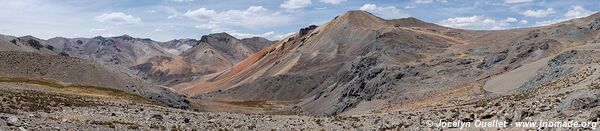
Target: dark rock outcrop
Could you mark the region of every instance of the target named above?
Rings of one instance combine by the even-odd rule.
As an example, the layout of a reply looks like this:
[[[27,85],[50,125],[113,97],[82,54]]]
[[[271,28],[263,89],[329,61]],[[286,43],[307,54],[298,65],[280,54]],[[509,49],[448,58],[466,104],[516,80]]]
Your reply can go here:
[[[301,28],[299,32],[299,36],[303,36],[307,34],[311,31],[318,27],[319,26],[314,25],[310,25],[310,26],[303,28]]]

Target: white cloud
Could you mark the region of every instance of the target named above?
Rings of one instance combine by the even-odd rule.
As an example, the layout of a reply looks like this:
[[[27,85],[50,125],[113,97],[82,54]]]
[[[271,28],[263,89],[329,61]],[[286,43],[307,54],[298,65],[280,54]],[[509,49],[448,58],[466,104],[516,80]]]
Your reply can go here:
[[[394,6],[381,7],[376,5],[377,4],[365,4],[358,9],[361,10],[362,10],[377,14],[379,16],[383,18],[389,19],[393,19],[405,17],[407,17],[410,15],[400,12],[402,11]]]
[[[218,33],[225,32],[237,38],[244,38],[257,37],[261,37],[273,40],[278,40],[284,38],[285,36],[286,38],[289,33],[285,34],[279,34],[273,31],[270,31],[262,33],[255,34],[253,33],[243,33],[239,32],[236,30],[224,28],[216,28],[209,31],[212,33]]]
[[[108,30],[105,28],[93,28],[88,31],[90,32],[104,32]]]
[[[327,7],[316,7],[313,9],[320,10],[327,9]]]
[[[216,23],[213,22],[209,23],[202,24],[195,26],[196,28],[203,29],[211,29],[220,28],[220,26]]]
[[[431,3],[434,1],[432,0],[415,0],[415,3],[419,3],[424,4]]]
[[[535,25],[533,26],[542,26],[554,24],[559,22],[566,21],[572,19],[584,17],[591,15],[593,12],[586,9],[581,6],[577,5],[576,5],[574,6],[573,6],[564,14],[562,18],[556,18],[551,20],[541,21],[537,21]]]
[[[540,21],[536,21],[534,25],[532,26],[544,26],[549,25],[560,22],[565,20],[567,19],[551,19],[553,20]]]
[[[195,0],[172,0],[170,1],[179,2],[193,2]]]
[[[205,27],[215,28],[215,26],[230,26],[230,25],[243,27],[248,28],[253,28],[272,27],[285,25],[293,21],[293,17],[281,14],[280,12],[271,12],[267,9],[261,6],[251,6],[245,10],[230,10],[221,12],[217,12],[213,10],[204,8],[197,9],[192,11],[190,10],[183,14],[183,16],[203,22],[200,26]]]
[[[593,12],[588,10],[587,10],[581,6],[577,5],[576,6],[572,6],[570,10],[569,10],[563,15],[567,18],[573,19],[574,18],[578,18],[585,17],[589,15],[593,14]]]
[[[524,24],[528,24],[528,21],[526,20],[520,20],[519,23]]]
[[[374,4],[366,4],[362,6],[358,9],[368,11],[376,10],[377,8],[378,7]]]
[[[520,13],[523,15],[529,17],[536,17],[538,18],[545,17],[552,14],[556,13],[553,8],[547,8],[546,10],[542,9],[534,10],[525,10],[527,11]]]
[[[518,20],[518,19],[511,17],[509,17],[504,20],[505,21],[510,23],[514,22],[517,22]]]
[[[270,39],[278,39],[280,35],[285,35],[283,34],[279,34],[273,31],[263,32],[265,33],[243,33],[228,27],[238,28],[236,27],[253,28],[257,28],[276,27],[285,25],[293,22],[294,18],[286,15],[284,15],[280,12],[271,12],[267,9],[261,6],[251,6],[245,10],[231,10],[219,12],[212,10],[213,9],[202,8],[195,10],[190,10],[183,14],[182,16],[196,20],[202,23],[195,26],[195,28],[208,30],[212,33],[216,33],[225,32],[229,34],[238,38],[245,38],[258,36],[259,37],[264,37]]]
[[[260,34],[243,33],[235,32],[236,31],[231,31],[228,33],[237,38],[242,38],[259,37],[270,37],[274,35],[276,33],[273,31],[267,32]]]
[[[449,18],[438,23],[439,24],[444,26],[457,28],[466,29],[492,29],[490,30],[504,29],[508,27],[512,23],[517,22],[519,21],[515,18],[509,17],[505,19],[501,19],[499,20],[491,18],[488,18],[484,16],[471,16],[467,17],[459,17]]]
[[[510,4],[524,3],[528,2],[532,2],[534,0],[504,0],[505,3]]]
[[[111,30],[113,29],[109,30],[108,28],[112,28],[110,27],[105,27],[103,28],[91,28],[89,31],[90,33],[102,36],[116,36]]]
[[[435,2],[447,3],[449,1],[445,0],[414,0],[415,3],[420,4],[427,4]]]
[[[205,8],[201,8],[199,9],[191,11],[189,10],[182,16],[186,16],[186,17],[200,20],[209,19],[218,15],[214,10],[210,10]]]
[[[281,34],[273,36],[274,39],[279,40],[280,40],[291,35],[295,34],[297,32],[288,32],[290,33]]]
[[[94,19],[97,21],[105,23],[109,23],[117,25],[129,24],[133,24],[141,22],[141,18],[137,17],[120,12],[115,12],[113,13],[106,13],[95,17]]]
[[[288,11],[294,11],[298,9],[301,9],[308,6],[312,4],[311,0],[288,0],[279,5],[281,6],[280,7],[287,10]]]
[[[345,2],[348,0],[320,0],[320,2],[331,4],[337,5],[338,4],[343,3],[341,2]]]

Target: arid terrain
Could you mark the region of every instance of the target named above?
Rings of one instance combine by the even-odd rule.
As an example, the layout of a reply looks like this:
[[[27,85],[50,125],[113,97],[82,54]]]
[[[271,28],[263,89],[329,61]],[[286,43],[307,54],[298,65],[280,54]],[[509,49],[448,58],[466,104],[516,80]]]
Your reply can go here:
[[[462,128],[441,128],[434,124],[440,122],[502,121],[507,123],[485,128],[466,127],[470,130],[553,130],[535,127],[516,127],[518,122],[547,121],[564,121],[597,122],[600,118],[600,59],[600,19],[600,13],[545,26],[500,30],[466,30],[446,27],[422,21],[414,17],[386,20],[365,11],[348,11],[321,25],[314,25],[299,29],[296,33],[275,42],[259,37],[239,39],[224,32],[202,36],[200,40],[180,39],[162,42],[128,36],[83,38],[53,38],[45,40],[31,36],[17,37],[0,35],[0,126],[0,130],[458,130]],[[597,127],[560,128],[566,130],[592,130]]]

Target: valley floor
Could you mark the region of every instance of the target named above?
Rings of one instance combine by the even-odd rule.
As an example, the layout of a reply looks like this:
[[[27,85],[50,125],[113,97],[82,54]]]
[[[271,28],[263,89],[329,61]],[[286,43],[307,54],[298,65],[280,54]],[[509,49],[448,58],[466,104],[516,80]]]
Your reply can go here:
[[[60,89],[43,85],[24,83],[0,83],[0,97],[2,108],[0,112],[0,130],[269,130],[274,129],[278,130],[291,129],[311,130],[352,129],[356,128],[373,129],[390,125],[389,120],[385,123],[371,116],[355,117],[321,117],[302,115],[277,115],[277,113],[286,114],[287,112],[271,112],[268,116],[269,112],[260,111],[255,107],[274,107],[273,103],[255,102],[230,102],[229,108],[238,108],[245,105],[247,110],[240,109],[245,113],[205,112],[197,112],[203,108],[196,107],[195,111],[170,108],[148,102],[132,99],[115,99],[101,95],[81,94],[75,94],[70,91],[59,92]],[[211,102],[221,106],[228,107],[224,102]],[[257,111],[252,114],[249,110]]]
[[[593,92],[599,92],[599,88],[588,83],[587,76],[598,74],[595,69],[587,69],[571,77],[566,81],[558,81],[552,85],[542,87],[520,94],[488,97],[475,100],[429,106],[410,107],[394,106],[365,115],[343,116],[311,116],[293,109],[291,102],[271,102],[257,101],[237,102],[192,100],[194,107],[190,110],[183,110],[166,107],[155,102],[144,100],[124,93],[105,91],[101,89],[93,89],[96,91],[82,90],[75,87],[57,87],[50,83],[23,81],[18,82],[12,81],[0,82],[0,130],[274,130],[328,130],[389,129],[395,130],[418,129],[433,130],[461,128],[436,127],[436,123],[440,121],[460,121],[464,122],[485,121],[495,121],[509,122],[508,127],[467,127],[474,130],[529,130],[542,129],[537,127],[516,127],[515,122],[540,121],[565,121],[596,122],[600,116],[600,97]],[[573,85],[573,82],[584,83],[580,86],[568,86],[574,88],[559,88],[566,84]],[[584,128],[560,128],[571,130],[589,130],[593,127]],[[219,110],[239,113],[214,112]],[[119,95],[107,95],[107,93],[117,94]]]

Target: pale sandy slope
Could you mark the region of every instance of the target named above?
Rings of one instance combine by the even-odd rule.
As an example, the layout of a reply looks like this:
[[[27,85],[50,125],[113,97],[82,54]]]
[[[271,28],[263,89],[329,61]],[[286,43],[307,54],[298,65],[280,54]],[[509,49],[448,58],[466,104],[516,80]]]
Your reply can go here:
[[[525,64],[517,69],[504,73],[494,77],[486,82],[483,89],[489,92],[497,94],[505,94],[516,93],[514,91],[521,86],[535,77],[539,70],[544,66],[548,65],[548,61],[560,54],[566,51],[581,49],[589,49],[593,50],[596,49],[600,49],[600,42],[595,44],[591,44],[573,47],[565,49],[561,53],[557,53],[557,55],[553,55],[537,61]]]

